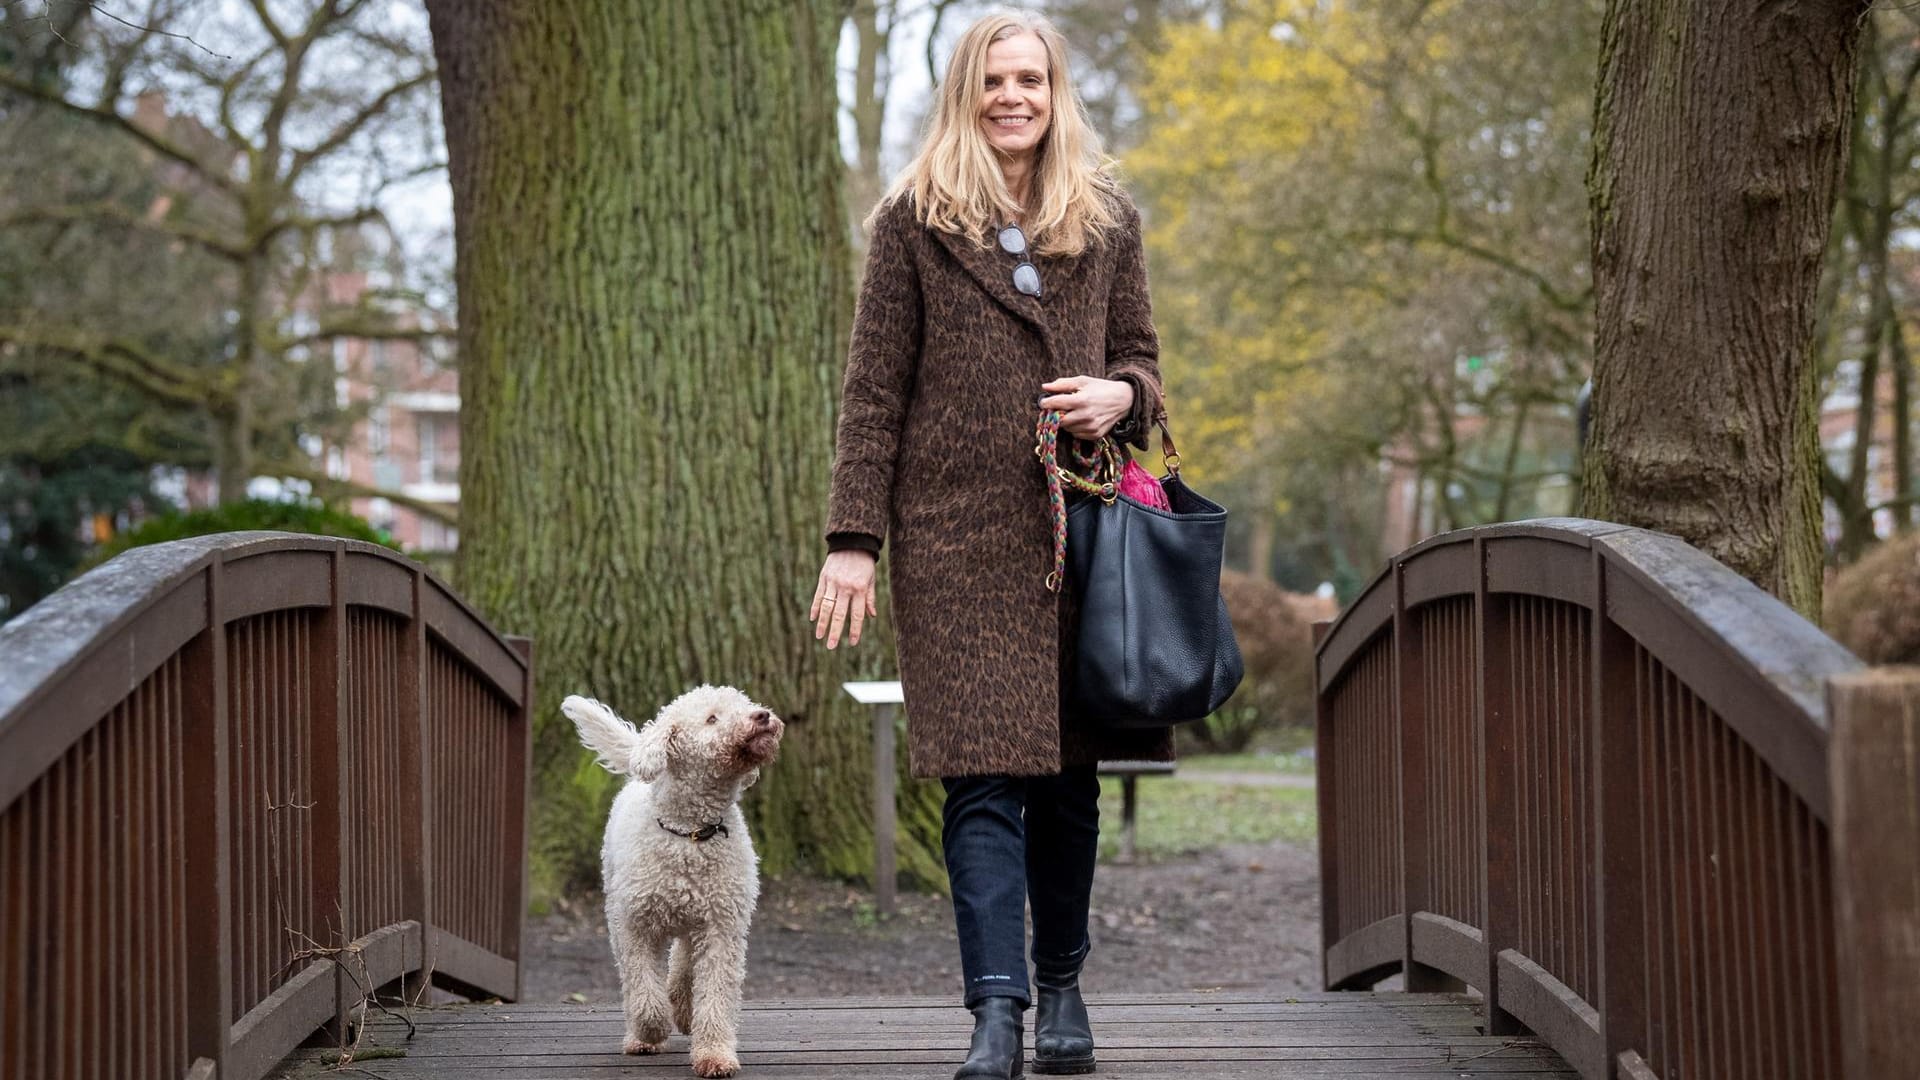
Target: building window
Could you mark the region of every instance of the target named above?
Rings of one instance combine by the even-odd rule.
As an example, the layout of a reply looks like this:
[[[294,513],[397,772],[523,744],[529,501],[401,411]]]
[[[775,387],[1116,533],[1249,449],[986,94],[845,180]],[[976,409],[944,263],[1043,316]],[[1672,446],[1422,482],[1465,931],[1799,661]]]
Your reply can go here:
[[[434,417],[424,414],[416,416],[419,452],[419,482],[424,483],[434,483],[438,469],[438,426]]]
[[[385,457],[389,451],[391,434],[388,408],[384,405],[377,405],[369,412],[368,450],[377,459]]]

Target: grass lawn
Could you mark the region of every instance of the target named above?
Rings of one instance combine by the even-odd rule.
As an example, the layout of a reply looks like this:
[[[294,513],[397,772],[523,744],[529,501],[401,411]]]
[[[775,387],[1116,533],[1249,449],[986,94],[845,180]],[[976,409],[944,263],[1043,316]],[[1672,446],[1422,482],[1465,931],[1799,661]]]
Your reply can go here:
[[[1179,770],[1197,772],[1240,772],[1257,773],[1268,772],[1292,775],[1312,776],[1315,768],[1311,747],[1291,752],[1251,752],[1232,754],[1214,754],[1181,756],[1178,763]]]
[[[1317,832],[1315,793],[1312,789],[1244,786],[1175,777],[1143,777],[1138,781],[1137,854],[1144,859],[1191,853],[1230,843],[1263,843],[1278,839],[1305,846],[1315,843]],[[1121,829],[1122,799],[1120,778],[1102,778],[1100,857],[1110,860],[1118,854]]]

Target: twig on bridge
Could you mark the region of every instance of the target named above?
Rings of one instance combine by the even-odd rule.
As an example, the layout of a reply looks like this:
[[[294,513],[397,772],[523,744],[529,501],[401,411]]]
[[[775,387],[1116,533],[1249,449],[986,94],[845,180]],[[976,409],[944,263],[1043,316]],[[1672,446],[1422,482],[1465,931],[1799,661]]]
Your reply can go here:
[[[1463,1064],[1492,1056],[1517,1046],[1516,1040],[1505,1040],[1498,1046],[1467,1057],[1454,1057],[1450,1050],[1444,1058],[1437,1061],[1410,1062],[1390,1067],[1387,1071],[1403,1071],[1432,1069],[1436,1066],[1451,1066]]]
[[[306,962],[325,960],[332,962],[351,979],[360,993],[358,1008],[362,1022],[349,1024],[353,1032],[351,1043],[342,1045],[335,1069],[349,1068],[359,1050],[366,1026],[364,1021],[369,1004],[383,1014],[406,1024],[408,1041],[417,1034],[417,1027],[409,1016],[395,1012],[380,1001],[367,967],[363,947],[352,942],[337,946],[323,945],[305,931],[291,924],[283,892],[280,860],[281,838],[279,830],[270,828],[268,850],[270,877],[274,884],[273,897],[276,912],[289,944],[287,958],[275,974],[276,981],[288,974],[290,970]],[[277,804],[269,793],[265,803],[270,814],[286,809],[308,810],[316,806],[314,802],[301,803],[291,799]],[[335,900],[335,919],[327,919],[327,935],[345,939],[346,918]],[[347,958],[358,959],[358,971]]]
[[[303,932],[291,927],[285,927],[289,937],[307,942],[305,947],[293,951],[289,958],[289,965],[299,961],[323,959],[333,962],[349,977],[360,992],[359,1010],[362,1017],[361,1023],[353,1024],[353,1038],[350,1044],[342,1046],[338,1067],[348,1066],[355,1058],[366,1028],[364,1017],[369,1004],[383,1014],[406,1024],[408,1041],[417,1034],[417,1027],[408,1015],[393,1011],[380,1001],[367,969],[363,949],[353,942],[343,946],[323,946]],[[352,963],[342,959],[343,955],[358,960],[358,972]]]

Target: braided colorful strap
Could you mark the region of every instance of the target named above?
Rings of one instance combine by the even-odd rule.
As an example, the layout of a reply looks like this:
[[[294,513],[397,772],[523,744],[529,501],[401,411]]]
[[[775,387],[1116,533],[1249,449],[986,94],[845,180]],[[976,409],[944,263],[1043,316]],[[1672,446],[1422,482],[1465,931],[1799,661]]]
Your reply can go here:
[[[1058,445],[1061,414],[1058,410],[1042,411],[1037,427],[1035,451],[1041,462],[1047,481],[1054,550],[1054,566],[1046,581],[1049,591],[1059,592],[1063,581],[1067,532],[1066,509],[1064,489],[1068,486],[1088,494],[1097,495],[1110,504],[1117,496],[1117,482],[1122,466],[1120,451],[1110,438],[1099,439],[1091,453],[1074,444],[1073,455],[1078,467],[1089,473],[1085,476],[1063,467],[1058,463]]]

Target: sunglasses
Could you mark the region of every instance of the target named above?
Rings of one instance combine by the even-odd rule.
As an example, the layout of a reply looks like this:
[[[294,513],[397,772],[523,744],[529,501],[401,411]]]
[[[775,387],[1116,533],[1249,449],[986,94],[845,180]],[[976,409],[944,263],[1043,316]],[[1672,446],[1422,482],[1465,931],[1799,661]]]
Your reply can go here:
[[[1042,291],[1040,277],[1036,268],[1030,259],[1027,239],[1019,226],[1010,224],[998,231],[998,242],[1003,251],[1014,256],[1019,260],[1013,271],[1012,281],[1017,291],[1025,295],[1036,298],[1040,297]]]

